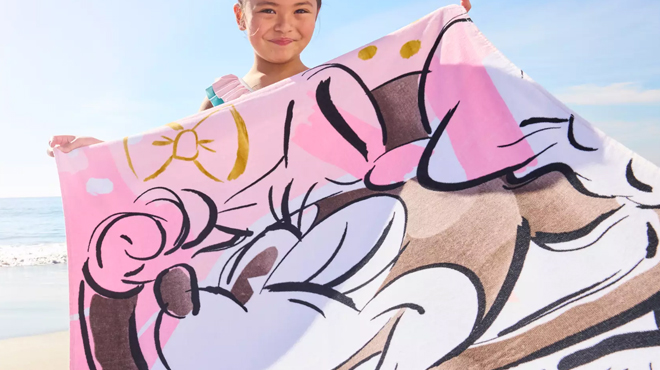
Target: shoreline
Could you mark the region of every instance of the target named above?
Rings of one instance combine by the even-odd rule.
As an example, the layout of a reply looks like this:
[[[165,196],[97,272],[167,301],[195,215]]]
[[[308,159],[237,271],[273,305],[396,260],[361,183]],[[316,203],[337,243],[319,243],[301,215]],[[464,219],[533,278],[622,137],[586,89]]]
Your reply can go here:
[[[13,338],[0,340],[0,370],[40,370],[44,369],[61,370],[67,370],[69,367],[69,331],[58,332],[33,336]]]

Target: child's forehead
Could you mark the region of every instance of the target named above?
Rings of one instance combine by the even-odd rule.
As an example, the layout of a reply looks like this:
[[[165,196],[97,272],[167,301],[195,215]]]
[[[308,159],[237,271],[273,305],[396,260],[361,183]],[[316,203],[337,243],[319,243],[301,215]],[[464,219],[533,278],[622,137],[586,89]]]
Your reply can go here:
[[[315,0],[243,0],[242,3],[251,5],[252,6],[302,6],[306,5],[311,6],[319,2]]]

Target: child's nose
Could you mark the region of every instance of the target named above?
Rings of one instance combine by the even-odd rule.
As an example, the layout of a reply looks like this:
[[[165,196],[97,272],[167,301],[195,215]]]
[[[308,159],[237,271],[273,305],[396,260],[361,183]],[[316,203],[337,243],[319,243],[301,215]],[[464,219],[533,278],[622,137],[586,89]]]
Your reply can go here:
[[[277,18],[277,21],[275,27],[275,31],[279,32],[286,33],[292,30],[293,29],[292,22],[292,18],[290,15],[286,14],[279,14]]]

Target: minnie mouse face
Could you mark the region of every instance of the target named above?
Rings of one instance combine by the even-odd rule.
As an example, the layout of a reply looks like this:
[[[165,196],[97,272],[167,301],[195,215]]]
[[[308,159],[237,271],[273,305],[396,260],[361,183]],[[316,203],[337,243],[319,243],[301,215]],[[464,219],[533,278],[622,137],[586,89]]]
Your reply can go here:
[[[396,323],[388,342],[390,353],[374,356],[363,368],[368,369],[380,361],[391,369],[397,364],[406,364],[413,368],[429,367],[436,359],[437,351],[448,351],[461,341],[474,323],[477,307],[477,295],[470,279],[463,272],[448,266],[429,267],[418,272],[400,277],[380,288],[400,255],[405,230],[406,208],[396,196],[373,195],[350,202],[302,232],[300,239],[283,230],[268,232],[246,250],[224,256],[226,266],[218,285],[203,287],[210,279],[199,284],[199,314],[180,319],[176,330],[162,350],[161,361],[172,369],[203,368],[264,369],[325,368],[332,364],[338,366],[372,339],[395,317]],[[449,306],[436,301],[438,294],[455,296],[462,304]],[[453,334],[433,342],[423,332],[438,330]],[[417,333],[418,342],[408,337],[410,333]],[[164,320],[175,320],[169,314]],[[433,346],[435,353],[426,350]]]

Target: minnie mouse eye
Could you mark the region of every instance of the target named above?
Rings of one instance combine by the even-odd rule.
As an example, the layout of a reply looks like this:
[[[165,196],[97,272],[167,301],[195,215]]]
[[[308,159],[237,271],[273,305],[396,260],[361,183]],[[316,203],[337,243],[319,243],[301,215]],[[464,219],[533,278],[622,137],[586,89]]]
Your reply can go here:
[[[289,302],[306,307],[318,313],[324,317],[325,318],[326,317],[323,311],[318,307],[308,302],[296,299],[289,299]]]
[[[220,231],[234,236],[247,237],[253,236],[255,234],[251,231],[246,229],[246,230],[237,229],[220,225],[216,225],[215,228]]]

